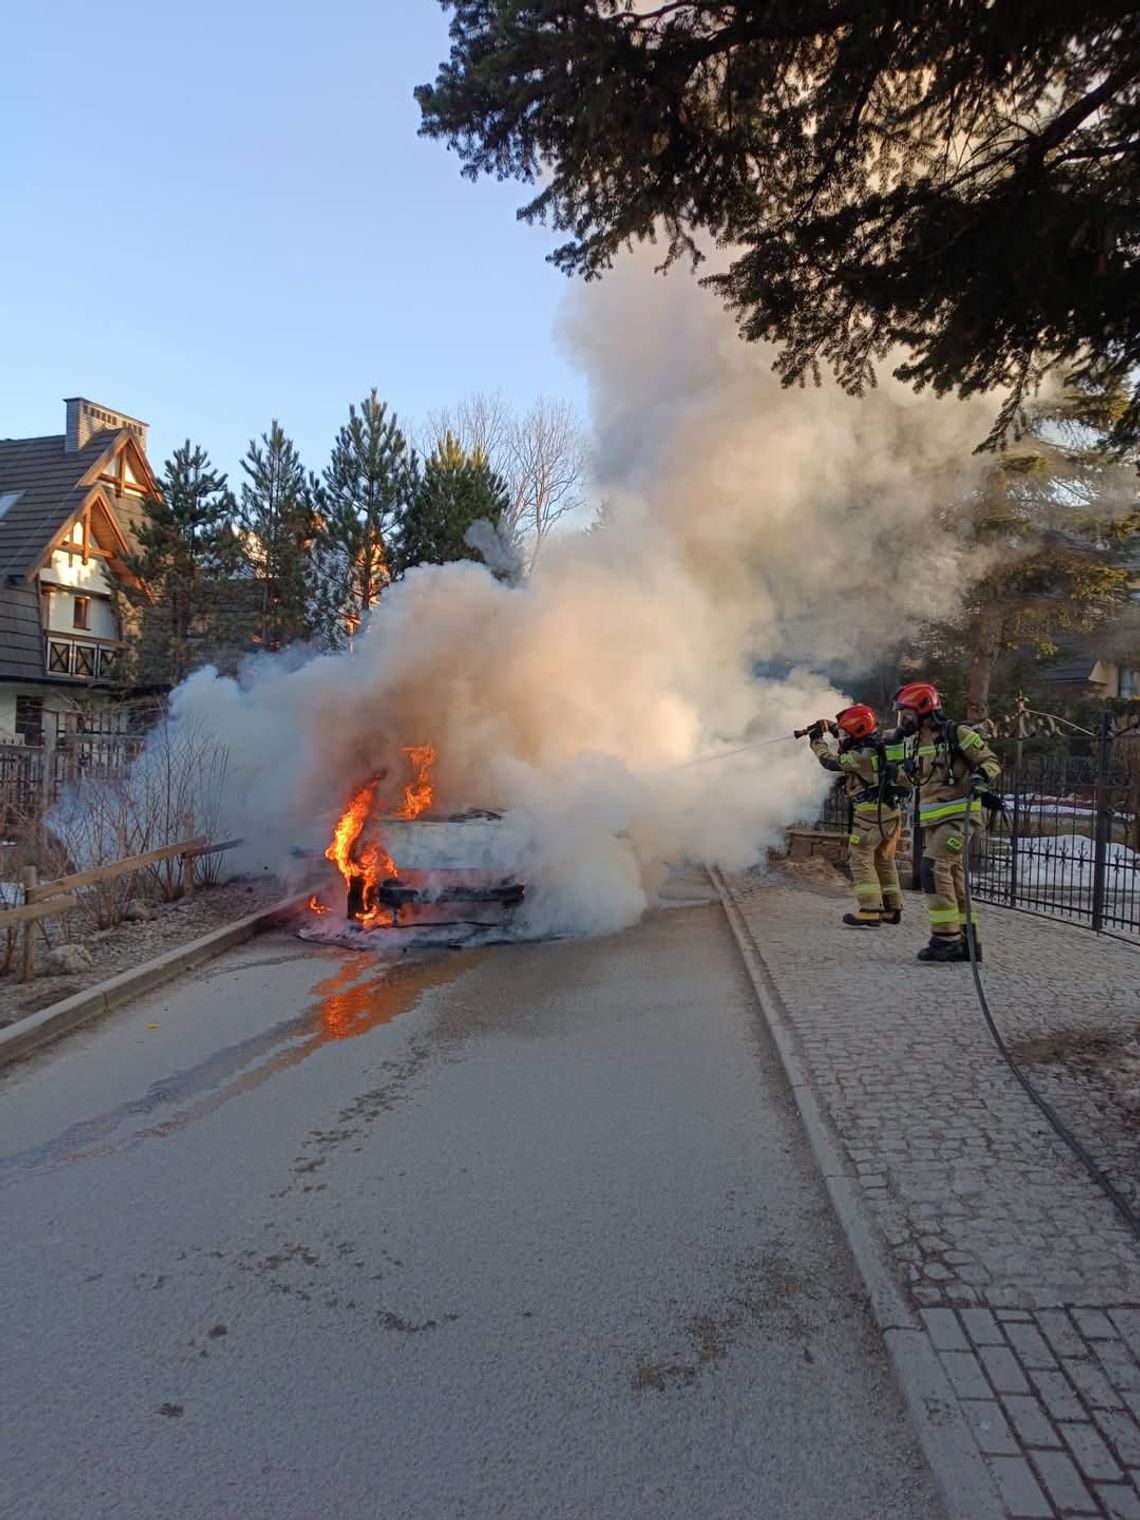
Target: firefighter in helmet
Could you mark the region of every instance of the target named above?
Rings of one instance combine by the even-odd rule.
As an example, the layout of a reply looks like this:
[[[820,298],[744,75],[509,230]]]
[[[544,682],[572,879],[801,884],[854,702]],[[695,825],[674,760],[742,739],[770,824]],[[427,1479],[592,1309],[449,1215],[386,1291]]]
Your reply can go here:
[[[957,961],[970,959],[965,936],[966,912],[963,879],[963,858],[981,816],[983,795],[989,793],[1001,774],[1000,762],[979,734],[967,724],[953,722],[943,714],[936,688],[928,682],[918,681],[905,684],[895,695],[899,726],[891,737],[913,745],[909,762],[913,782],[919,789],[919,822],[924,834],[922,881],[928,902],[930,941],[917,955],[921,961]],[[977,957],[982,958],[974,914],[974,934]]]
[[[903,743],[897,739],[887,744],[879,733],[876,715],[869,706],[859,704],[843,709],[832,724],[821,719],[806,731],[813,751],[824,769],[840,773],[845,779],[845,792],[854,809],[849,855],[857,907],[855,913],[844,914],[843,923],[851,928],[870,929],[901,922],[902,898],[895,860],[902,824],[898,803],[900,791],[909,784],[902,769]],[[826,731],[838,736],[838,746],[833,749],[825,736]]]

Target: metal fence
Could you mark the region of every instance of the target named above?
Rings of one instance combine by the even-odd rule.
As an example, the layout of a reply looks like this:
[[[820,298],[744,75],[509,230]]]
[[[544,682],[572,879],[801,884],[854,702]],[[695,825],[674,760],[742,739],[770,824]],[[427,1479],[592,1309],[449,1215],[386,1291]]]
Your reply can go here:
[[[1140,935],[1140,755],[1102,741],[1093,757],[1027,755],[1004,771],[1002,789],[1006,812],[978,835],[971,859],[977,898],[1026,911],[1064,918],[1098,930]]]
[[[1095,930],[1140,937],[1140,730],[1116,728],[1106,712],[1085,756],[1039,753],[1034,744],[1057,736],[1054,727],[1012,736],[989,735],[1003,762],[1002,793],[1006,811],[975,836],[971,851],[972,889],[979,899],[1028,912],[1062,918]],[[841,785],[828,791],[813,827],[843,834],[851,829],[851,815]],[[917,861],[910,872],[913,885],[918,887]],[[912,821],[908,810],[906,838]]]
[[[853,811],[851,803],[846,798],[843,779],[841,777],[830,787],[821,804],[819,816],[814,822],[814,828],[825,832],[849,833],[852,827]]]
[[[83,779],[111,780],[121,778],[141,751],[145,741],[141,735],[95,733],[69,736],[53,745],[0,745],[0,822],[7,826],[14,820],[53,805],[65,788]]]

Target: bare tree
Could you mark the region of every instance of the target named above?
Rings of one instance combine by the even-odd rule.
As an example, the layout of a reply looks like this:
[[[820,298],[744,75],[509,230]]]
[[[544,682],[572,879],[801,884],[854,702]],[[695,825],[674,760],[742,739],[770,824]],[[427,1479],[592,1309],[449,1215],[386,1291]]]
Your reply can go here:
[[[195,834],[215,837],[225,788],[229,750],[191,722],[175,723],[166,718],[150,732],[145,750],[128,772],[120,776],[92,776],[66,790],[46,821],[78,871],[142,854]],[[149,890],[167,901],[184,893],[183,862],[174,858],[97,885],[84,895],[84,908],[93,914],[97,927],[106,928],[119,922],[130,899]],[[219,856],[202,858],[195,876],[208,885],[217,879]]]
[[[587,459],[585,441],[577,416],[568,402],[540,397],[515,427],[513,440],[515,521],[531,548],[530,561],[532,567],[545,539],[557,522],[581,505]]]
[[[462,399],[454,409],[444,409],[428,414],[428,434],[421,441],[421,452],[426,458],[438,442],[451,433],[469,453],[482,452],[499,473],[505,473],[504,465],[511,451],[511,441],[517,420],[500,393],[474,392]]]
[[[586,440],[578,416],[569,402],[540,396],[525,414],[515,414],[499,394],[477,392],[463,399],[454,410],[432,413],[428,424],[435,439],[452,433],[468,451],[482,453],[507,483],[510,501],[506,516],[508,530],[527,569],[532,569],[547,536],[558,522],[581,505],[587,464]]]

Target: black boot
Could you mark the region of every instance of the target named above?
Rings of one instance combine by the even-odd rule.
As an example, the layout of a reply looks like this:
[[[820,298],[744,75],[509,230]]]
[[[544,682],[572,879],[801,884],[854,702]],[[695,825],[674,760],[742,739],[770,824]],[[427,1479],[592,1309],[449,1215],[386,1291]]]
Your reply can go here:
[[[885,924],[894,925],[899,925],[902,921],[902,910],[900,906],[895,908],[885,909],[881,916],[881,922]]]
[[[974,934],[975,958],[977,963],[981,964],[983,960],[982,945],[975,929]],[[961,941],[962,946],[961,959],[967,961],[971,960],[967,939],[964,932]]]
[[[927,946],[918,952],[917,960],[927,962],[956,962],[966,958],[967,954],[964,939],[960,936],[953,937],[945,936],[932,936]]]
[[[861,929],[869,929],[881,927],[882,916],[879,910],[859,910],[856,914],[848,913],[843,916],[842,921],[845,926]]]

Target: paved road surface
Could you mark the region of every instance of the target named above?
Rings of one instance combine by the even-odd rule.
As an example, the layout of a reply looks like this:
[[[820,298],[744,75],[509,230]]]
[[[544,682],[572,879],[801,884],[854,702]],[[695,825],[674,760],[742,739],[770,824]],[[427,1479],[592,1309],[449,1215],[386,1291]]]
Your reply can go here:
[[[879,1350],[719,908],[681,905],[607,941],[510,947],[408,961],[393,968],[284,937],[263,939],[8,1073],[0,1083],[0,1445],[0,1512],[27,1520],[328,1520],[588,1517],[603,1520],[937,1520],[940,1509]]]

